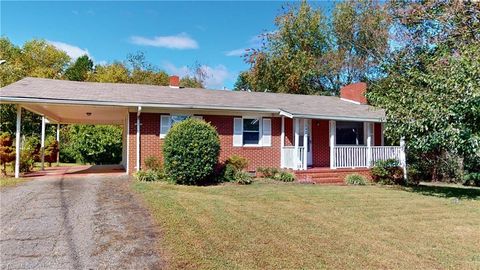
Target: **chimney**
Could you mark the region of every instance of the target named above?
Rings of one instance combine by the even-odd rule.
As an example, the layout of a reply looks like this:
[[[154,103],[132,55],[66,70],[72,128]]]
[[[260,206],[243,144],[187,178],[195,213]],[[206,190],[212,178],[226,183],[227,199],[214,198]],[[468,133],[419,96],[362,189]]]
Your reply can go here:
[[[340,97],[343,101],[344,100],[359,104],[367,104],[367,100],[365,96],[367,88],[367,84],[363,82],[358,82],[360,83],[356,83],[350,84],[345,86],[340,89]]]
[[[179,85],[179,76],[175,75],[169,77],[169,87],[172,88],[180,88]]]

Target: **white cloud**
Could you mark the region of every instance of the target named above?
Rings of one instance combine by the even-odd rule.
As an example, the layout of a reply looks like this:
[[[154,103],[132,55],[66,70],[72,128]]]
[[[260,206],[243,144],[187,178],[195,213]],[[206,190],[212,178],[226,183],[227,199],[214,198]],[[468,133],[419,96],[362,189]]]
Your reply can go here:
[[[236,49],[229,51],[225,52],[225,55],[228,56],[243,56],[246,52],[246,48],[239,48],[241,49]]]
[[[222,65],[217,65],[213,67],[206,65],[202,65],[201,67],[205,72],[207,76],[205,80],[205,87],[213,89],[223,89],[227,80],[233,79],[234,75],[228,70],[226,66]],[[169,62],[164,62],[163,66],[169,74],[173,75],[177,75],[183,77],[190,74],[190,69],[186,66],[182,66],[178,67],[173,64]]]
[[[57,41],[53,41],[47,40],[47,44],[48,43],[52,45],[58,49],[63,51],[65,52],[74,60],[81,56],[86,55],[90,56],[91,57],[87,49],[82,49],[76,46],[62,42]]]
[[[197,49],[198,45],[197,41],[188,36],[186,33],[180,33],[180,34],[169,36],[158,36],[151,38],[147,38],[139,36],[132,36],[130,39],[133,44],[141,45],[145,46],[162,47],[172,49]]]

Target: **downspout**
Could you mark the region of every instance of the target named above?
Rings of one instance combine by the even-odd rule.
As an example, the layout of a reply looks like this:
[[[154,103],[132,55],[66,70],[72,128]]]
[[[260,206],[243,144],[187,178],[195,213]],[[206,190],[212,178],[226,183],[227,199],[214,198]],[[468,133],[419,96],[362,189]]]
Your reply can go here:
[[[141,127],[140,118],[142,106],[138,106],[137,113],[137,119],[136,124],[137,128],[136,139],[136,170],[139,171],[140,171],[140,133]]]

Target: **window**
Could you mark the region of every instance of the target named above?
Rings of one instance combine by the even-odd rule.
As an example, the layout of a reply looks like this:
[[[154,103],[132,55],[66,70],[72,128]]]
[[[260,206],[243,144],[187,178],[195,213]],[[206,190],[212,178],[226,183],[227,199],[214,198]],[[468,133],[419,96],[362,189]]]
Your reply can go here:
[[[245,118],[244,120],[243,118],[243,145],[258,145],[260,142],[260,123],[259,119],[254,118],[254,119]]]
[[[350,122],[336,121],[336,145],[364,145],[364,126],[363,122]]]
[[[180,122],[186,119],[191,117],[201,119],[203,119],[202,116],[181,115],[180,115],[161,115],[160,132],[160,138],[164,138],[173,124]]]

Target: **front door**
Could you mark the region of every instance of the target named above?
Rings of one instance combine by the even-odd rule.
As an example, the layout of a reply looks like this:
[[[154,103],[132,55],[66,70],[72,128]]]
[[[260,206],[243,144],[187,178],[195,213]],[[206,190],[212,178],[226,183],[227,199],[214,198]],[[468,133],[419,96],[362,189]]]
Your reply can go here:
[[[304,134],[308,134],[307,147],[306,146],[307,152],[307,166],[311,166],[312,164],[312,150],[311,121],[310,119],[300,119],[299,122],[299,146],[303,147],[304,145]]]

